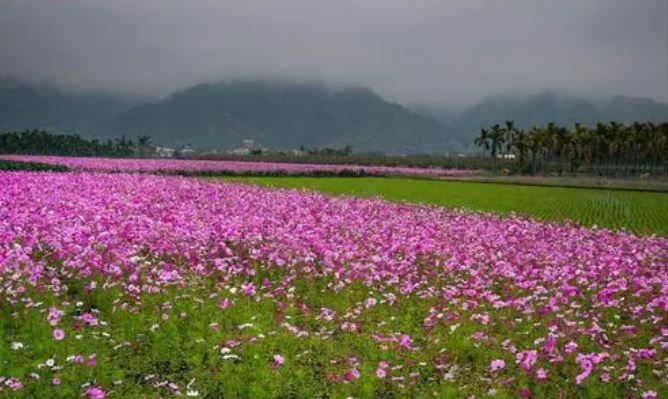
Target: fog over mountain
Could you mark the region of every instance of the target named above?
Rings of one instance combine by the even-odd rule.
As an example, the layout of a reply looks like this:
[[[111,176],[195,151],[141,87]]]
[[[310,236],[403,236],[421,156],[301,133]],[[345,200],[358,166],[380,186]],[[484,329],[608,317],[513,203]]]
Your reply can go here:
[[[511,118],[524,126],[555,121],[560,123],[665,119],[668,96],[668,0],[520,0],[491,2],[480,0],[336,0],[235,1],[219,0],[1,0],[0,5],[0,75],[10,77],[0,81],[0,129],[47,128],[101,137],[148,134],[158,143],[216,147],[234,147],[242,138],[255,138],[274,148],[353,145],[357,150],[404,152],[459,150],[468,147],[479,127]]]
[[[547,90],[584,97],[622,95],[668,101],[668,17],[667,0],[523,0],[501,1],[467,0],[280,0],[231,1],[227,0],[4,0],[0,2],[0,73],[32,83],[46,82],[75,91],[96,91],[161,98],[177,90],[205,82],[245,79],[251,80],[314,81],[336,86],[357,85],[372,87],[380,96],[393,102],[435,104],[460,109],[492,96],[505,95],[529,96]]]
[[[470,149],[472,145],[472,137],[476,136],[481,128],[509,120],[515,121],[519,127],[529,128],[534,125],[544,125],[551,122],[569,126],[579,122],[593,127],[596,123],[613,121],[628,123],[636,121],[650,121],[655,122],[668,121],[668,105],[652,99],[623,96],[613,96],[594,100],[548,92],[544,92],[529,96],[500,96],[490,97],[459,112],[441,108],[420,106],[415,107],[416,112],[430,116],[447,126],[455,134],[454,138]]]
[[[13,130],[40,128],[65,132],[76,132],[88,137],[109,138],[127,136],[149,135],[154,143],[165,145],[187,145],[205,148],[234,148],[244,139],[253,139],[265,146],[276,149],[288,149],[301,147],[343,147],[350,144],[357,151],[380,151],[392,153],[431,153],[472,150],[472,142],[481,127],[511,119],[523,127],[551,122],[569,125],[577,122],[591,124],[603,121],[668,121],[668,106],[651,99],[617,96],[597,101],[546,92],[526,97],[505,96],[488,98],[459,112],[435,107],[408,107],[385,100],[371,89],[361,87],[333,88],[322,84],[267,81],[236,81],[202,84],[180,90],[158,100],[148,100],[101,93],[73,93],[46,86],[34,86],[8,79],[0,79],[0,129]]]
[[[101,92],[73,92],[56,88],[48,85],[33,85],[14,79],[0,77],[0,129],[5,130],[28,129],[39,128],[67,132],[75,132],[85,135],[95,136],[101,134],[104,126],[108,124],[119,114],[140,103],[143,99]]]

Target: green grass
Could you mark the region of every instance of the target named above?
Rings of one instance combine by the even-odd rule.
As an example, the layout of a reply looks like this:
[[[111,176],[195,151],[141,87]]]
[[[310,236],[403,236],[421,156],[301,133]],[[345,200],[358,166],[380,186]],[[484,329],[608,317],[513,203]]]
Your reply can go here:
[[[515,397],[521,388],[530,388],[536,397],[556,397],[559,391],[566,397],[612,398],[630,392],[636,383],[616,380],[602,386],[594,376],[582,385],[574,385],[572,379],[581,369],[570,359],[559,367],[559,373],[546,363],[539,365],[551,368],[549,379],[541,383],[512,367],[513,357],[498,347],[498,343],[510,339],[521,348],[531,347],[533,341],[547,335],[548,327],[538,316],[510,308],[488,310],[492,321],[487,327],[470,319],[473,310],[462,311],[457,303],[448,303],[441,312],[458,315],[456,321],[440,320],[433,329],[423,329],[423,320],[431,307],[442,303],[438,296],[424,299],[414,295],[398,295],[401,300],[392,306],[363,284],[353,284],[338,292],[328,289],[328,279],[296,279],[293,291],[267,297],[286,277],[283,270],[258,266],[253,280],[258,286],[265,277],[274,284],[261,295],[250,298],[238,292],[233,295],[227,287],[238,287],[246,278],[220,283],[215,277],[203,278],[194,275],[182,289],[172,287],[155,294],[143,294],[141,299],[131,297],[100,279],[96,290],[87,293],[81,282],[61,276],[70,288],[58,295],[29,287],[28,293],[36,305],[12,305],[0,300],[0,377],[19,376],[24,382],[24,390],[0,392],[14,398],[81,398],[84,384],[92,383],[107,390],[107,399],[175,397],[166,386],[155,383],[167,381],[176,383],[184,398],[190,382],[201,398],[372,398],[447,398],[486,397],[490,389],[498,389],[497,399]],[[53,327],[47,323],[45,309],[53,305],[66,313],[59,325],[67,333],[63,342],[51,339]],[[413,338],[416,350],[397,349],[396,344],[377,342],[372,334],[389,336],[398,332],[408,334]],[[666,394],[667,390],[645,365],[640,365],[636,374],[650,388]],[[350,369],[350,358],[358,359],[360,378],[348,384],[331,379]],[[76,314],[93,311],[101,324],[92,327],[76,322]],[[488,371],[490,361],[496,358],[504,358],[510,367],[492,376]],[[374,377],[378,361],[388,361],[393,367],[384,381]],[[477,344],[469,338],[477,330],[495,338],[496,344]],[[94,352],[98,365],[76,364],[66,359],[73,355],[82,355],[86,359]],[[345,332],[340,327],[344,321],[354,321],[362,328],[357,332]],[[318,316],[323,305],[337,312],[332,320],[324,320]],[[596,350],[597,345],[583,338],[578,343],[584,353]],[[280,353],[286,360],[281,368],[271,368],[272,356]],[[227,297],[234,303],[224,311],[218,308],[217,301]],[[309,335],[297,337],[286,329],[286,322]],[[508,282],[499,278],[491,289],[499,293]],[[226,359],[220,350],[226,346],[239,359]],[[616,312],[602,314],[601,322],[614,322]],[[374,297],[380,300],[375,307],[364,306],[365,298]],[[443,375],[455,364],[454,379],[446,379]],[[638,339],[637,348],[648,338],[642,335],[625,339]],[[21,349],[11,349],[16,341],[24,345]],[[50,382],[57,377],[62,381],[58,386]],[[36,373],[40,379],[29,379],[29,373]],[[504,387],[498,380],[511,378]],[[54,366],[44,367],[51,358]],[[446,369],[436,369],[438,363]]]
[[[494,212],[504,214],[515,213],[551,221],[571,220],[586,226],[595,226],[617,229],[623,228],[641,234],[668,234],[668,193],[555,187],[465,182],[437,181],[401,178],[322,178],[300,177],[244,177],[240,178],[226,178],[226,180],[289,188],[309,188],[336,195],[351,195],[369,197],[377,196],[392,201],[403,201],[433,204],[452,207],[462,207],[478,211]]]

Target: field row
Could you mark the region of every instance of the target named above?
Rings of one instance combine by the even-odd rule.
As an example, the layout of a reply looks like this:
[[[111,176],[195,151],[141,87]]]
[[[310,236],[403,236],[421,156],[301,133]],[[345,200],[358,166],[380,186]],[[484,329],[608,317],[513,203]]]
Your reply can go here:
[[[366,197],[380,197],[392,201],[404,201],[465,208],[477,211],[491,212],[507,215],[512,213],[552,221],[570,220],[589,227],[596,226],[612,229],[624,229],[646,235],[653,234],[668,235],[668,193],[555,187],[523,186],[522,185],[422,180],[394,178],[325,178],[243,177],[227,179],[232,181],[256,183],[261,185],[288,188],[307,188],[338,195],[352,195]]]
[[[418,168],[395,166],[377,166],[342,164],[324,164],[234,161],[225,160],[215,161],[202,160],[156,159],[94,158],[78,157],[42,156],[13,155],[1,155],[0,160],[36,163],[63,166],[75,171],[130,172],[136,172],[201,175],[205,174],[226,175],[304,175],[327,176],[422,176],[427,177],[462,176],[474,174],[480,172],[475,170],[432,168]]]

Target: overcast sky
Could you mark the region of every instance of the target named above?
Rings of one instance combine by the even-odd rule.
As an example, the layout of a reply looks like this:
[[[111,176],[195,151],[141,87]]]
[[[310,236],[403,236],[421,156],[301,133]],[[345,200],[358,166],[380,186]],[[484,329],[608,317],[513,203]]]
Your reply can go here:
[[[617,94],[651,97],[668,101],[668,0],[368,0],[227,0],[0,0],[0,74],[30,81],[47,82],[78,90],[100,90],[156,96],[196,83],[238,78],[274,78],[369,86],[387,98],[404,103],[467,104],[486,96],[508,93],[530,94],[548,89],[579,95],[599,96]]]

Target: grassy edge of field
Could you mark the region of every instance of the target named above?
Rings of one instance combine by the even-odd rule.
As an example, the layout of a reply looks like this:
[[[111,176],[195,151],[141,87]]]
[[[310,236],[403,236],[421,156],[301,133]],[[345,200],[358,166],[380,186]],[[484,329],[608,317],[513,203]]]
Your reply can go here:
[[[636,191],[659,192],[668,193],[668,180],[654,179],[645,179],[603,178],[599,177],[581,176],[560,177],[556,176],[505,176],[485,175],[460,176],[447,176],[439,178],[439,180],[450,181],[503,184],[573,188],[598,189],[628,191]]]

